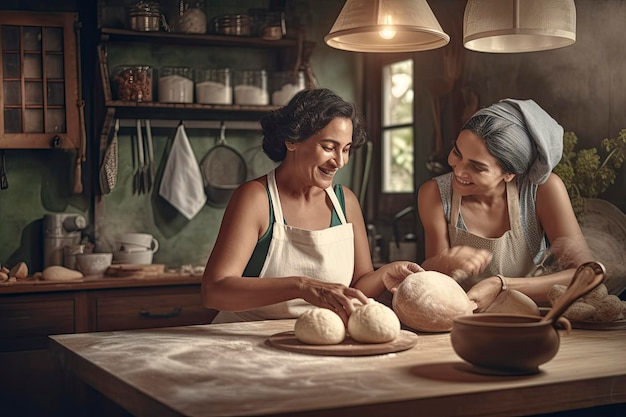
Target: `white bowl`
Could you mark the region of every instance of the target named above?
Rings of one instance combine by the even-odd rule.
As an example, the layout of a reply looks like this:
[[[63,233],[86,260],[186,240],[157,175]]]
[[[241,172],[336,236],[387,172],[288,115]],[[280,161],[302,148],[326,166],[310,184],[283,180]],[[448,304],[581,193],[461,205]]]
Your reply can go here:
[[[89,253],[85,254],[76,254],[76,263],[77,269],[87,276],[103,276],[112,262],[113,254],[111,253]]]
[[[121,251],[117,251],[113,253],[113,256],[115,263],[128,264],[151,264],[153,259],[154,252],[149,250],[145,250],[143,251],[135,251],[131,252]]]

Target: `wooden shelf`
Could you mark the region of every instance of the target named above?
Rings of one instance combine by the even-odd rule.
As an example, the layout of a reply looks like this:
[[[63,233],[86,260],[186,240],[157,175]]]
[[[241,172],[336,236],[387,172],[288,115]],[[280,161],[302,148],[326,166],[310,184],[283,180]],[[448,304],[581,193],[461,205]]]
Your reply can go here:
[[[111,100],[105,103],[106,107],[115,109],[115,117],[121,119],[156,119],[179,120],[259,120],[265,113],[278,108],[279,106],[214,105],[193,103],[185,104],[181,104],[154,102],[132,102]]]
[[[108,28],[101,28],[101,42],[113,41],[118,42],[153,42],[188,45],[203,46],[233,47],[276,48],[294,48],[298,46],[298,39],[265,40],[261,38],[246,36],[233,36],[209,34],[195,34],[177,33],[154,31],[143,32],[124,29]]]

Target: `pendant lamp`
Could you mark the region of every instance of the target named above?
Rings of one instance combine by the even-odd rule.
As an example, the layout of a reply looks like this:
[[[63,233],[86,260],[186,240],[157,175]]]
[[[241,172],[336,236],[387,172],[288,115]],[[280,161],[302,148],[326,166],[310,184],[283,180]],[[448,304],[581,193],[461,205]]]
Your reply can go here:
[[[347,0],[329,33],[324,39],[329,46],[343,50],[359,52],[408,52],[429,50],[445,46],[449,41],[450,37],[444,32],[429,6],[426,0]]]
[[[463,43],[467,49],[480,52],[503,53],[513,53],[549,50],[568,46],[574,43],[576,39],[576,12],[574,0],[468,0],[464,13],[463,32]]]

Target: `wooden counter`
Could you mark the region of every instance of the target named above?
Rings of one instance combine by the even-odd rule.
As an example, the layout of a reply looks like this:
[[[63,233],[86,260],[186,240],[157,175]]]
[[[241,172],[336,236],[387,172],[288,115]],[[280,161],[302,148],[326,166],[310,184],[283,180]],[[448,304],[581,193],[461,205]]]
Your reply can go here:
[[[294,320],[192,326],[128,331],[52,336],[51,348],[65,368],[137,416],[250,416],[273,415],[322,416],[494,416],[538,414],[610,404],[626,403],[626,362],[624,358],[626,343],[626,330],[599,331],[575,330],[568,335],[562,334],[560,350],[555,358],[542,366],[538,374],[527,376],[493,376],[477,373],[453,352],[449,334],[419,334],[416,347],[403,352],[356,357],[318,356],[279,350],[266,344],[267,338],[276,333],[293,329]]]

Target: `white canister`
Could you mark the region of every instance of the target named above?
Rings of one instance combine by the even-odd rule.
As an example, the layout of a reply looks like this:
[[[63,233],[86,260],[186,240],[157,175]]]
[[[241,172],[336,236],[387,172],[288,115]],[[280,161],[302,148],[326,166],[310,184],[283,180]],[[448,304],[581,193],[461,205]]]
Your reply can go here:
[[[305,77],[303,71],[285,71],[281,72],[276,72],[272,74],[272,88],[271,103],[274,105],[286,105],[296,93],[304,89],[305,87]]]
[[[267,84],[267,74],[265,70],[245,70],[235,72],[234,77],[234,98],[236,104],[245,105],[269,105],[269,96]]]
[[[193,69],[186,67],[165,67],[160,70],[158,85],[158,92],[159,102],[174,103],[193,103],[194,97],[194,92]]]
[[[196,102],[203,104],[232,104],[231,71],[226,68],[224,69],[204,69],[196,71]]]

